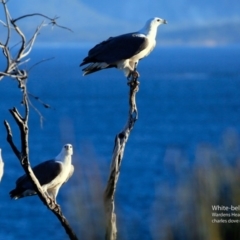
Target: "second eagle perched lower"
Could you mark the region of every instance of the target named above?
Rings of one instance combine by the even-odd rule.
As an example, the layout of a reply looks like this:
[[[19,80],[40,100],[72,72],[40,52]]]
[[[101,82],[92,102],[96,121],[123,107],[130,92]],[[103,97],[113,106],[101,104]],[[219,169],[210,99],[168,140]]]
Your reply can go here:
[[[159,25],[168,23],[163,19],[155,17],[147,21],[143,29],[139,31],[122,35],[115,37],[111,37],[105,41],[98,44],[89,51],[87,56],[80,65],[90,64],[87,67],[83,68],[83,76],[103,69],[115,67],[123,71],[126,77],[130,77],[138,63],[138,61],[145,57],[149,55],[154,48],[156,44],[156,39],[157,29]]]
[[[74,168],[72,164],[72,160],[73,148],[71,144],[67,144],[63,146],[61,151],[54,159],[43,162],[36,166],[32,169],[35,175],[42,187],[44,191],[48,193],[55,201],[59,190],[62,185],[63,184],[68,181],[68,179],[73,175]],[[37,195],[36,191],[29,177],[25,174],[16,180],[16,188],[10,191],[10,197],[16,199],[28,196]]]

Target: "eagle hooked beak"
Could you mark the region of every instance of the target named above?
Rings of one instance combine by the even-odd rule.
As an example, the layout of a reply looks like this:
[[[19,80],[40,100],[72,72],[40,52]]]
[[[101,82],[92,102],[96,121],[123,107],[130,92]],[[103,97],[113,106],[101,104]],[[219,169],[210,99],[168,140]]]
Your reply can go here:
[[[162,21],[163,24],[167,24],[167,21],[163,19],[163,23]]]

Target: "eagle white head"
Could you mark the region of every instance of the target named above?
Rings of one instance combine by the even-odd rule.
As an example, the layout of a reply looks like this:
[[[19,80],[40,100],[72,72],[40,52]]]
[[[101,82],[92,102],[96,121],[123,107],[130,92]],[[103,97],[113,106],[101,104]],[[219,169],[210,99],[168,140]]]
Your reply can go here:
[[[65,158],[69,158],[70,156],[70,159],[73,154],[73,146],[70,144],[65,144],[62,149],[60,153],[54,158],[57,160],[64,161]]]
[[[157,18],[159,17],[155,17],[150,19],[146,22],[146,26],[151,27],[149,28],[153,27],[156,27],[162,24],[167,24],[167,21],[165,19]]]
[[[64,155],[68,156],[73,155],[73,146],[70,144],[65,144],[63,147],[62,151],[64,154]]]
[[[167,21],[165,19],[157,18],[159,17],[156,17],[149,19],[146,23],[143,29],[138,32],[143,33],[147,35],[147,36],[151,36],[151,38],[155,38],[157,33],[157,29],[159,25],[163,24],[167,24]]]

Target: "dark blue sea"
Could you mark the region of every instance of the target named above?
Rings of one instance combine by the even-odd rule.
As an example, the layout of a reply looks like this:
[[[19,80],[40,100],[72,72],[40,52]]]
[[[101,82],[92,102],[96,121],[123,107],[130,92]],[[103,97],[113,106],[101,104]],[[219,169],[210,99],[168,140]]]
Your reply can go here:
[[[140,89],[137,95],[137,103],[139,118],[132,131],[126,146],[115,196],[115,208],[117,216],[118,240],[164,240],[221,239],[208,237],[212,232],[221,234],[220,224],[212,224],[212,204],[239,205],[239,193],[232,184],[237,181],[234,177],[240,176],[240,151],[239,144],[240,122],[240,47],[236,46],[226,47],[163,47],[155,49],[151,55],[139,63],[138,70],[140,74]],[[46,108],[29,94],[30,103],[29,136],[30,158],[32,166],[57,155],[65,143],[72,143],[74,148],[73,162],[75,169],[73,177],[61,188],[57,199],[62,208],[64,214],[80,239],[104,239],[105,229],[102,199],[107,180],[115,137],[123,128],[127,122],[128,108],[128,88],[126,79],[121,71],[114,69],[104,70],[83,78],[79,65],[82,59],[86,56],[88,49],[83,47],[72,47],[66,48],[56,47],[37,47],[31,52],[30,61],[22,66],[29,70],[28,91],[51,107]],[[69,239],[56,217],[44,206],[37,196],[16,200],[10,200],[9,193],[15,186],[15,180],[23,174],[23,169],[6,141],[6,132],[2,121],[6,119],[11,125],[15,142],[19,147],[19,132],[8,110],[15,106],[22,112],[21,93],[13,79],[5,78],[0,83],[0,146],[5,163],[5,171],[0,187],[0,240],[33,239],[65,240]],[[54,56],[54,59],[40,63],[32,68],[35,63]],[[1,57],[1,71],[5,64]],[[225,194],[228,198],[225,203]]]

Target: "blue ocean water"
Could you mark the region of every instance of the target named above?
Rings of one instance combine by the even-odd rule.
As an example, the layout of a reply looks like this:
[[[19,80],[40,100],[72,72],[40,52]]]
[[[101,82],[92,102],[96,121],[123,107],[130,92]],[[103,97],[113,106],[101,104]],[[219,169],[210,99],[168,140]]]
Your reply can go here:
[[[206,144],[218,148],[222,143],[222,139],[225,133],[231,131],[238,135],[240,131],[240,48],[236,46],[211,48],[191,47],[175,47],[157,48],[150,56],[139,63],[140,80],[140,89],[137,95],[137,104],[139,116],[126,146],[116,193],[116,208],[119,239],[133,240],[138,239],[167,239],[163,233],[167,224],[183,219],[180,213],[182,208],[177,203],[176,185],[181,181],[191,182],[191,172],[195,165],[196,159],[195,155],[199,145]],[[104,228],[102,202],[102,194],[107,180],[115,135],[122,130],[127,120],[128,108],[128,87],[123,73],[115,69],[111,69],[83,77],[79,65],[87,52],[86,48],[39,47],[33,50],[30,61],[24,65],[29,70],[28,91],[52,107],[46,110],[38,101],[30,97],[32,106],[29,123],[30,134],[29,138],[30,150],[30,158],[33,165],[56,156],[64,143],[72,143],[74,147],[73,163],[75,167],[74,176],[62,188],[58,196],[58,201],[62,207],[64,213],[80,239],[104,239]],[[67,236],[56,218],[41,202],[36,196],[15,201],[10,199],[8,193],[15,185],[15,179],[24,173],[6,141],[6,133],[3,123],[4,118],[11,124],[15,141],[19,144],[18,130],[7,109],[17,106],[21,111],[21,95],[15,81],[5,78],[0,83],[0,94],[1,98],[0,111],[0,145],[5,163],[5,173],[0,184],[0,227],[0,240],[23,239],[44,239],[56,240],[67,239]],[[34,63],[52,57],[55,59],[30,68]],[[41,127],[40,116],[34,108],[40,111],[44,119]],[[188,239],[179,234],[179,239]],[[0,66],[4,66],[2,58]],[[176,211],[178,216],[176,221]]]

